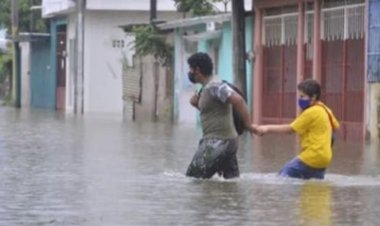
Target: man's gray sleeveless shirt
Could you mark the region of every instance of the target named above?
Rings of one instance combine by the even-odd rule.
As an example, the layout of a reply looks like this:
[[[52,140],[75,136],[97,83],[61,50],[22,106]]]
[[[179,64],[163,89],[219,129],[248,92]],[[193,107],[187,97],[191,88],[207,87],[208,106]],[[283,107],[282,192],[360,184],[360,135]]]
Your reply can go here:
[[[229,139],[236,138],[238,135],[235,129],[233,121],[233,116],[232,105],[226,102],[229,96],[234,92],[227,84],[217,80],[213,79],[204,87],[200,95],[200,98],[198,104],[200,111],[200,115],[203,134],[203,138],[210,138]]]

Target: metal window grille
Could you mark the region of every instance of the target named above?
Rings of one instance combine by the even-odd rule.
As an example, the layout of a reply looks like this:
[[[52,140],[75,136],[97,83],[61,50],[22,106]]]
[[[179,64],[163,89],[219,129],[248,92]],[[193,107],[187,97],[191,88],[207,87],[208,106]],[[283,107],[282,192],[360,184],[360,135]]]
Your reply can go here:
[[[297,36],[297,26],[298,22],[296,13],[289,13],[291,14],[286,14],[271,16],[264,17],[264,24],[263,41],[265,46],[293,45],[296,44]]]
[[[306,18],[305,27],[304,42],[306,45],[306,59],[311,60],[313,57],[313,44],[314,26],[314,12],[312,11],[308,11],[305,16]]]
[[[364,37],[365,27],[364,29],[365,11],[365,4],[357,4],[355,5],[349,5],[339,6],[332,8],[324,8],[322,11],[322,39],[329,41],[343,40],[352,39],[360,39]]]

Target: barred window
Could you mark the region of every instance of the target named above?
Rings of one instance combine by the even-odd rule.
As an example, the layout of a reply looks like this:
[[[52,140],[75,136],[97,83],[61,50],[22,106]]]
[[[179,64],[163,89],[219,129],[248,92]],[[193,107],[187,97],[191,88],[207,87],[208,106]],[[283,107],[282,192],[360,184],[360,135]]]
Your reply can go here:
[[[365,23],[365,4],[360,3],[363,1],[356,0],[346,1],[340,1],[340,5],[336,6],[338,1],[329,0],[324,2],[324,6],[325,6],[322,10],[322,39],[329,41],[337,40],[356,39],[360,39],[364,37],[365,29],[364,27]],[[337,7],[329,7],[332,5]],[[352,4],[354,3],[358,3],[360,4]]]
[[[350,5],[359,4],[365,3],[365,0],[324,0],[323,3],[323,8],[332,8],[342,6],[346,6]]]
[[[286,7],[278,8],[267,9],[264,18],[263,23],[264,21],[263,44],[266,46],[293,45],[296,45],[297,35],[297,26],[298,22],[297,13],[297,7],[293,6]]]

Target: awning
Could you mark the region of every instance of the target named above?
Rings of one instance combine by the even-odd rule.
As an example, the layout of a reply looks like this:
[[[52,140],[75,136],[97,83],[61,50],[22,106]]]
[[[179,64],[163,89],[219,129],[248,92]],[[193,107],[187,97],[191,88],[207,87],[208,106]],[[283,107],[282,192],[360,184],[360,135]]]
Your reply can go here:
[[[218,30],[214,31],[208,31],[191,35],[185,36],[182,37],[187,40],[192,42],[196,42],[202,40],[208,40],[220,38],[222,36],[222,32],[221,30]]]
[[[197,17],[175,20],[159,24],[156,26],[162,30],[165,30],[183,27],[189,27],[197,25],[211,23],[211,22],[222,23],[226,21],[230,21],[231,19],[231,13],[226,13],[222,14],[219,14],[208,16]]]
[[[50,34],[48,33],[19,33],[19,35],[15,38],[14,39],[10,36],[6,37],[11,41],[26,42],[30,42],[37,41],[50,38]]]

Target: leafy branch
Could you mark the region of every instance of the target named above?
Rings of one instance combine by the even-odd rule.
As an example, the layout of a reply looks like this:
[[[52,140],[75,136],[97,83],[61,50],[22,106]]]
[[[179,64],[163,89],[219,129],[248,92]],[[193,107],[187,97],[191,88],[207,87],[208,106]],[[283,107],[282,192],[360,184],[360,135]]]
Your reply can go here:
[[[166,35],[161,33],[152,25],[137,25],[139,26],[134,26],[132,30],[135,34],[135,39],[134,46],[136,53],[136,55],[140,56],[153,55],[155,59],[159,61],[161,65],[169,67],[173,64],[173,57],[174,47],[166,42]]]
[[[211,15],[217,13],[218,9],[217,10],[213,3],[220,2],[224,3],[226,11],[227,5],[231,0],[172,0],[174,1],[177,8],[177,11],[186,14],[186,13],[190,13],[194,16],[198,16]]]

